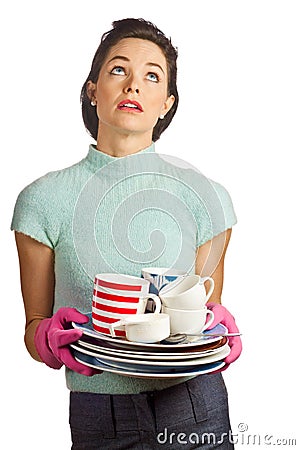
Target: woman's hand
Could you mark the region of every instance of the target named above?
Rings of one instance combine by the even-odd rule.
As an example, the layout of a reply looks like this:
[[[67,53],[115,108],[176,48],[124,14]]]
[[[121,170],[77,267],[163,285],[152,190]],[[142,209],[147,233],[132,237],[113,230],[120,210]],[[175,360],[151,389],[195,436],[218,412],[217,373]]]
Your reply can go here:
[[[36,329],[34,337],[34,341],[36,349],[41,359],[45,364],[54,369],[60,369],[64,365],[74,371],[87,376],[91,376],[99,372],[76,361],[68,345],[78,340],[82,335],[82,331],[77,329],[70,328],[70,323],[73,321],[84,324],[88,321],[88,317],[82,314],[74,308],[60,308],[51,318],[43,319],[39,324]]]
[[[28,350],[32,357],[36,360],[45,362],[48,366],[58,369],[64,364],[71,369],[77,372],[87,375],[92,375],[99,372],[85,366],[77,362],[73,357],[68,345],[81,337],[82,333],[80,330],[76,330],[70,329],[70,322],[75,321],[81,323],[86,323],[88,318],[73,308],[61,308],[53,315],[55,277],[54,272],[54,253],[52,249],[26,235],[16,232],[16,240],[18,251],[20,264],[21,284],[26,316],[25,339],[25,343]]]
[[[239,333],[239,330],[235,322],[234,318],[231,314],[223,305],[210,302],[206,305],[214,314],[214,320],[208,329],[211,329],[220,323],[224,324],[228,330],[229,333]],[[226,366],[221,370],[224,370],[233,362],[239,357],[242,351],[242,342],[240,336],[235,336],[231,337],[228,337],[228,343],[231,349],[230,353],[225,359]]]
[[[227,328],[229,333],[238,333],[239,331],[236,325],[234,318],[228,310],[224,306],[220,304],[223,285],[224,263],[225,256],[231,235],[231,229],[228,229],[201,246],[197,248],[197,253],[195,269],[195,273],[204,276],[209,276],[213,278],[215,286],[212,294],[210,298],[210,302],[206,304],[207,308],[213,311],[214,315],[214,320],[208,329],[211,329],[219,323],[223,323]],[[230,353],[225,359],[225,366],[221,369],[215,372],[219,372],[224,370],[241,355],[242,345],[241,339],[238,335],[233,337],[228,337],[228,342],[231,349]]]

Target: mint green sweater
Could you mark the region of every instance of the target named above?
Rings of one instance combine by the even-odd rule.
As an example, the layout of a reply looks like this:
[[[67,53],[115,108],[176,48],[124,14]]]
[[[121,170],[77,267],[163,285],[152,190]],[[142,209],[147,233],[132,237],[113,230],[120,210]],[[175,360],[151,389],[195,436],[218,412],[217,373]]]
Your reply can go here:
[[[141,276],[142,267],[172,267],[193,274],[197,247],[237,223],[229,194],[221,185],[205,178],[197,169],[180,159],[157,153],[153,144],[148,148],[133,155],[120,158],[112,157],[97,150],[91,144],[87,156],[76,164],[65,169],[49,173],[30,184],[19,194],[15,207],[11,228],[30,236],[52,249],[55,254],[55,294],[54,313],[62,306],[72,306],[84,313],[91,312],[93,281],[95,273],[112,272]],[[70,390],[114,394],[136,393],[163,388],[182,382],[183,378],[165,380],[132,378],[106,372],[92,377],[87,377],[66,369],[67,386]]]

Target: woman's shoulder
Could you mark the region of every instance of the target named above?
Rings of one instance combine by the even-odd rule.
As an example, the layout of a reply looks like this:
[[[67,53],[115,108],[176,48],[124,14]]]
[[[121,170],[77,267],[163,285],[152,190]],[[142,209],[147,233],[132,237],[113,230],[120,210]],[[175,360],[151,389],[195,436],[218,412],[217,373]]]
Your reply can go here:
[[[222,222],[224,221],[226,229],[232,227],[237,222],[237,218],[231,196],[226,187],[222,184],[211,179],[208,179],[210,184],[212,188],[216,194],[216,201],[218,205],[218,209],[221,213],[222,218]]]
[[[71,187],[74,189],[76,188],[76,184],[80,183],[82,177],[79,175],[83,173],[83,160],[77,163],[62,169],[51,171],[45,174],[34,180],[23,188],[19,195],[26,196],[44,196],[46,195],[48,199],[50,196],[56,196],[68,192]]]
[[[78,164],[59,170],[49,172],[33,181],[24,188],[19,194],[16,201],[13,214],[11,229],[22,232],[47,245],[53,249],[58,241],[61,228],[61,224],[69,218],[77,196],[80,186],[76,188],[76,181],[80,176],[80,164]]]
[[[208,179],[208,180],[210,184],[220,199],[220,201],[227,203],[229,202],[230,204],[232,203],[231,196],[229,192],[225,186],[219,182],[216,181],[209,178]]]

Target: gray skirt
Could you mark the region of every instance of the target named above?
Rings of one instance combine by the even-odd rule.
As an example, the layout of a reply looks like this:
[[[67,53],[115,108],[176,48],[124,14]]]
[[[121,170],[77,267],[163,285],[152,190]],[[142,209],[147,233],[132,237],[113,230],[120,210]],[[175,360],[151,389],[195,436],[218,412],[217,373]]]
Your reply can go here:
[[[145,450],[166,449],[174,450],[181,449],[200,449],[204,450],[215,449],[230,450],[234,448],[230,438],[231,434],[228,407],[227,391],[221,373],[198,376],[188,381],[160,391],[145,392],[140,394],[124,395],[115,395],[74,392],[70,392],[70,422],[72,441],[72,450],[102,450],[141,449]]]

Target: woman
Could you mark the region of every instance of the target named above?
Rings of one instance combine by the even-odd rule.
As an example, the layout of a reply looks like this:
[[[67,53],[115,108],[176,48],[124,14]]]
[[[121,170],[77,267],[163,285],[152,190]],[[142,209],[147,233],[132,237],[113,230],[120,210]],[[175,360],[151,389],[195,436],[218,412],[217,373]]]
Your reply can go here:
[[[90,145],[88,156],[72,167],[48,174],[29,185],[18,196],[11,227],[15,232],[21,271],[21,280],[26,316],[25,344],[32,357],[47,364],[51,368],[58,369],[65,365],[67,385],[70,390],[70,420],[73,449],[160,448],[231,448],[226,388],[220,373],[164,380],[127,377],[92,369],[75,360],[68,345],[81,337],[81,331],[71,329],[70,322],[88,322],[85,313],[90,312],[93,274],[112,270],[140,276],[142,267],[149,266],[150,259],[158,267],[169,267],[173,265],[181,242],[173,225],[166,214],[155,214],[152,209],[145,218],[144,209],[133,226],[130,249],[125,252],[116,251],[116,244],[123,245],[124,237],[122,231],[113,235],[110,224],[123,200],[131,198],[131,194],[148,189],[161,189],[158,198],[159,209],[168,211],[171,184],[176,191],[175,207],[179,197],[181,205],[187,205],[195,216],[195,223],[180,222],[185,250],[177,260],[191,273],[209,274],[214,278],[215,288],[208,307],[214,311],[215,323],[224,322],[232,333],[237,330],[233,317],[220,303],[222,289],[224,260],[232,226],[236,221],[230,198],[224,188],[209,180],[209,189],[218,200],[210,211],[204,208],[198,197],[186,192],[178,181],[188,173],[180,168],[162,161],[163,170],[170,170],[173,176],[159,176],[151,171],[151,164],[157,157],[153,143],[169,125],[177,109],[176,65],[177,53],[168,38],[152,24],[141,19],[125,19],[113,23],[113,29],[104,35],[94,57],[90,73],[82,89],[82,110],[85,126],[98,145]],[[95,253],[92,239],[87,234],[89,199],[84,203],[83,211],[77,208],[85,188],[91,179],[105,188],[106,197],[93,218],[100,252]],[[145,243],[144,237],[159,227],[165,227],[170,240],[158,255],[136,261],[133,248]],[[240,338],[230,339],[231,353],[226,359],[227,366],[237,358],[241,351]],[[145,175],[143,165],[136,164],[137,157],[150,164]]]

